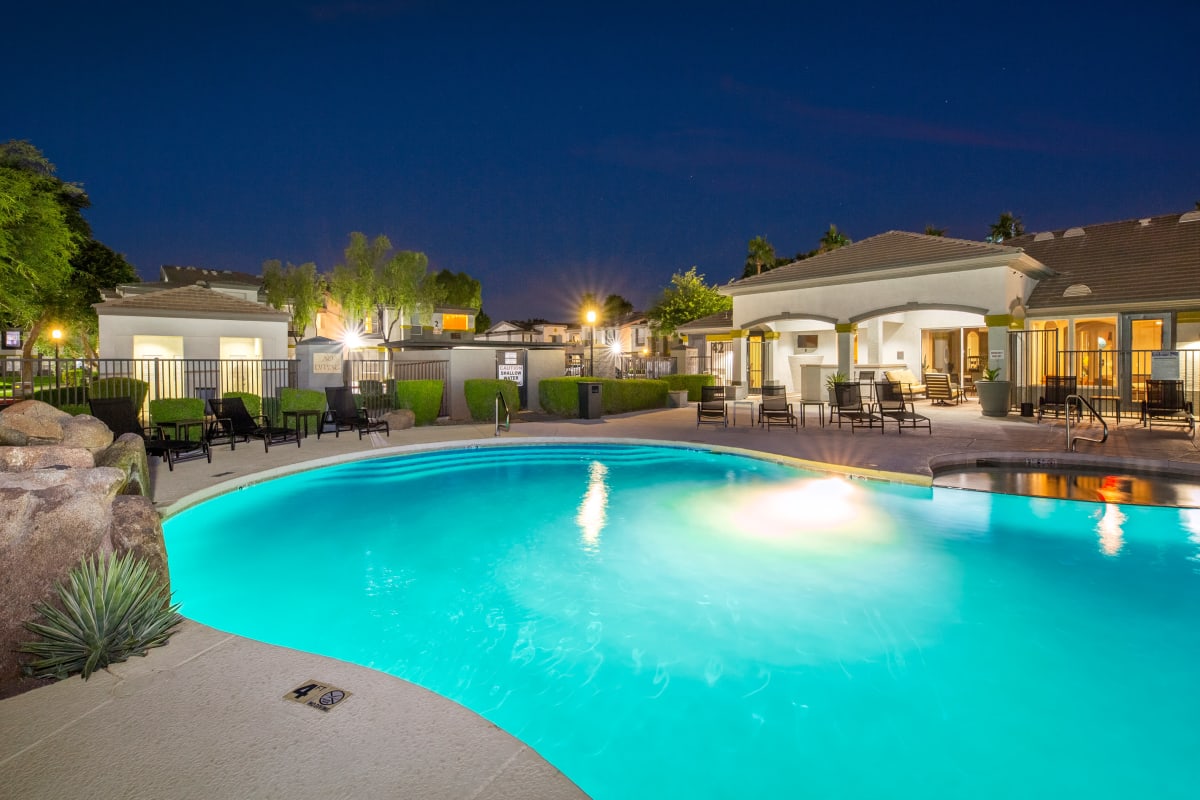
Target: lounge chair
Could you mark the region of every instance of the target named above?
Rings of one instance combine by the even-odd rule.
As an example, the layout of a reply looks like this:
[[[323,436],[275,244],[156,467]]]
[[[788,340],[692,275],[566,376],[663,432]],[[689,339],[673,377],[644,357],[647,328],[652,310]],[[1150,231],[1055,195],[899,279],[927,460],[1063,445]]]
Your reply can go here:
[[[1147,379],[1145,383],[1146,398],[1141,405],[1142,425],[1153,428],[1155,423],[1184,427],[1190,437],[1194,437],[1196,428],[1193,403],[1186,400],[1182,380],[1167,380]]]
[[[881,418],[874,414],[870,407],[862,398],[860,383],[838,383],[833,386],[834,392],[835,405],[831,407],[830,415],[831,421],[836,417],[840,429],[844,423],[849,423],[852,431],[857,427],[873,427],[876,422],[882,423]]]
[[[320,435],[320,430],[326,424],[332,424],[336,439],[342,430],[358,430],[360,441],[365,433],[383,431],[390,439],[390,427],[388,421],[381,419],[370,419],[366,410],[357,408],[353,394],[349,387],[325,387],[328,408],[325,413],[322,425],[318,426],[318,439]]]
[[[246,408],[241,397],[228,397],[220,399],[214,398],[208,401],[215,418],[209,425],[206,437],[210,446],[215,443],[229,442],[231,450],[235,449],[237,440],[248,441],[252,438],[261,439],[264,444],[264,451],[269,452],[270,444],[290,441],[294,441],[300,447],[300,429],[272,426],[265,416],[252,416]]]
[[[948,405],[952,403],[957,404],[963,400],[963,392],[951,382],[950,376],[944,373],[929,372],[925,374],[926,397],[937,405]]]
[[[1073,375],[1064,376],[1049,375],[1045,377],[1045,392],[1039,399],[1037,417],[1039,424],[1047,410],[1051,410],[1057,419],[1060,412],[1066,414],[1074,411],[1078,420],[1082,422],[1082,405],[1074,401],[1068,402],[1068,398],[1077,393],[1077,378]]]
[[[170,438],[165,436],[161,427],[146,428],[141,425],[132,398],[120,397],[116,398],[94,398],[89,400],[91,415],[103,422],[117,436],[129,433],[139,435],[144,441],[147,455],[157,457],[167,462],[169,470],[173,471],[174,463],[193,454],[197,457],[203,454],[211,464],[211,450],[207,441]]]
[[[927,389],[926,385],[918,380],[911,370],[906,368],[902,369],[884,370],[884,378],[889,382],[901,385],[906,396],[910,399],[914,399],[918,394],[923,396],[927,394]]]
[[[902,433],[904,427],[916,428],[925,427],[932,434],[930,418],[916,412],[911,401],[907,397],[899,384],[884,381],[875,383],[875,409],[881,420],[881,433],[888,419],[894,421],[897,425],[898,433]]]
[[[703,423],[720,424],[724,427],[728,427],[728,409],[725,399],[725,386],[702,386],[701,391],[701,400],[697,407],[697,428]]]
[[[765,425],[769,431],[772,424],[778,425],[782,424],[798,430],[798,420],[794,413],[792,404],[787,401],[786,395],[763,395],[759,410],[759,427]]]

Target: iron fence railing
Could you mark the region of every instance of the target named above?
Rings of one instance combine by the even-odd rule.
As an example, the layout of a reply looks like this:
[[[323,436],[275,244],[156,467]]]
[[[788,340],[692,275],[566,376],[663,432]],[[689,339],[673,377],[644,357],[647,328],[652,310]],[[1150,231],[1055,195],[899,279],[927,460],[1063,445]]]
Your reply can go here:
[[[344,362],[344,378],[346,385],[362,397],[363,407],[372,415],[392,410],[395,406],[395,382],[407,380],[442,380],[442,395],[438,416],[448,416],[450,407],[449,385],[450,381],[450,362],[446,360],[396,361],[383,359],[379,360],[352,360]]]

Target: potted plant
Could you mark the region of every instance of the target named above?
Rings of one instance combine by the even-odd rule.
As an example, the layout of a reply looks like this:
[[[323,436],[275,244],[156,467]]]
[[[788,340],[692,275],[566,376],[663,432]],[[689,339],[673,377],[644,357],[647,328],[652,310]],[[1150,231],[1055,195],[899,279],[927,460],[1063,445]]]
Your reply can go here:
[[[836,386],[839,384],[848,382],[848,377],[845,373],[839,372],[834,372],[826,378],[825,384],[828,392],[830,406],[837,407]]]
[[[976,381],[975,385],[981,407],[981,411],[984,416],[1003,417],[1008,415],[1011,401],[1011,381],[1000,379],[1001,368],[984,368],[982,378]]]

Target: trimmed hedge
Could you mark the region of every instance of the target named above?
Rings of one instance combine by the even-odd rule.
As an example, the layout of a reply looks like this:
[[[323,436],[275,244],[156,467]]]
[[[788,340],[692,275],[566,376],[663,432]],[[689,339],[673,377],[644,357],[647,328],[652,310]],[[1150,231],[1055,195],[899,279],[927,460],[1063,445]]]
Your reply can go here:
[[[162,398],[149,401],[149,408],[152,424],[168,423],[183,420],[203,420],[205,416],[205,405],[204,400],[197,398]],[[191,426],[187,430],[188,439],[199,440],[203,433],[202,427]]]
[[[408,409],[414,411],[415,425],[424,425],[433,424],[436,420],[440,409],[443,390],[443,380],[397,380],[395,386],[395,407],[399,409]]]
[[[326,397],[323,391],[291,388],[282,388],[280,392],[279,403],[280,412],[308,410],[324,412],[327,406]],[[320,418],[304,417],[306,434],[310,434],[315,432],[320,422]]]
[[[688,401],[697,402],[701,400],[701,387],[716,384],[716,376],[709,374],[672,374],[663,377],[671,391],[687,390],[688,394]]]
[[[244,405],[251,416],[257,417],[263,415],[263,402],[261,397],[252,393],[233,391],[227,391],[222,393],[222,398],[227,398],[240,397],[243,401]]]
[[[148,383],[138,379],[126,377],[109,377],[92,381],[88,393],[89,398],[109,398],[132,397],[135,408],[141,409],[144,404],[148,393]]]
[[[48,388],[36,389],[32,395],[32,399],[44,402],[57,408],[65,410],[65,406],[80,406],[87,407],[88,392],[84,387],[65,386],[61,388]]]
[[[501,392],[508,406],[509,412],[515,414],[519,409],[519,386],[513,381],[497,379],[469,379],[464,381],[464,392],[472,420],[479,422],[495,422],[495,398],[497,392]]]
[[[599,379],[572,376],[542,379],[539,384],[539,400],[543,409],[549,413],[564,416],[579,416],[578,383],[593,383],[598,382],[602,384],[602,413],[607,414],[616,414],[634,411],[666,407],[668,387],[667,381],[653,379]]]

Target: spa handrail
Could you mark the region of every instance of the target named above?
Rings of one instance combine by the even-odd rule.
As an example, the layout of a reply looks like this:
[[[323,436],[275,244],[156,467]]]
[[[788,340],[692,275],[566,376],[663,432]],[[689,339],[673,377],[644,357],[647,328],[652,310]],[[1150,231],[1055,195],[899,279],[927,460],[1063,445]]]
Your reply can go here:
[[[503,405],[504,413],[504,420],[503,427],[506,432],[510,431],[511,427],[511,415],[505,399],[501,391],[497,391],[495,398],[495,427],[494,436],[499,436],[501,427],[500,416],[500,409]]]
[[[1071,394],[1066,397],[1065,401],[1066,409],[1066,429],[1067,451],[1074,451],[1076,442],[1081,439],[1102,444],[1107,440],[1109,432],[1107,424],[1092,404],[1085,398],[1077,394]],[[1102,437],[1098,439],[1090,437],[1080,436],[1071,437],[1071,406],[1072,402],[1078,403],[1081,407],[1085,407],[1101,423],[1103,431]]]

